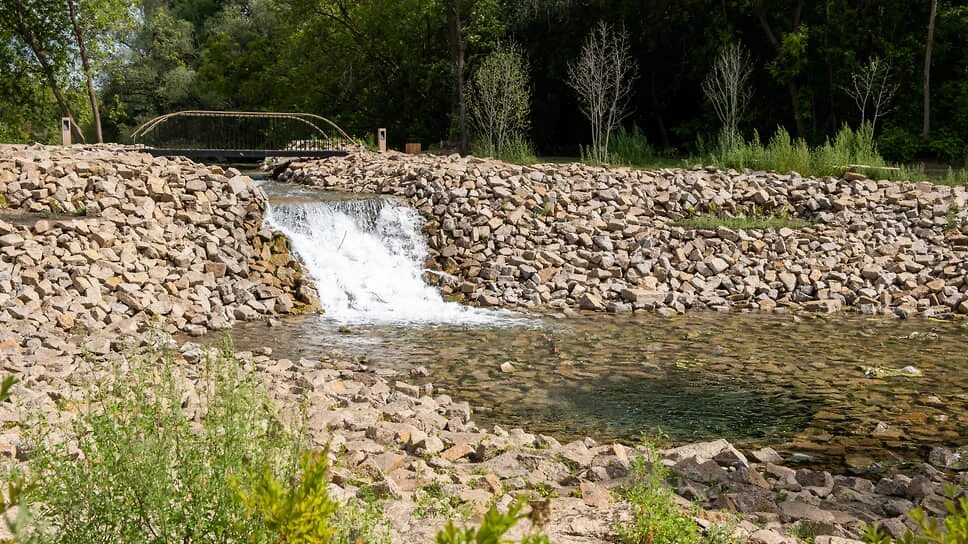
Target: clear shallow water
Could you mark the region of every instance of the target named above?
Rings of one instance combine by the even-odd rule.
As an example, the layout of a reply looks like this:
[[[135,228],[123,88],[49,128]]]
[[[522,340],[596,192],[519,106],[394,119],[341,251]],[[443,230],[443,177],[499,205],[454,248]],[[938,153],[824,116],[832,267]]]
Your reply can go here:
[[[254,323],[237,326],[231,331],[238,349],[272,346],[276,357],[313,357],[339,349],[346,357],[367,362],[372,367],[399,370],[412,383],[432,382],[438,390],[482,408],[475,417],[478,423],[517,426],[563,438],[582,436],[633,442],[644,436],[662,441],[683,442],[722,436],[743,446],[770,445],[820,466],[857,468],[924,458],[931,446],[968,444],[968,321],[893,321],[850,316],[823,318],[698,312],[671,320],[652,316],[598,316],[564,319],[533,319],[528,326],[481,327],[437,325],[338,325],[321,316],[288,319],[276,328]],[[898,368],[915,365],[923,375],[874,378],[865,375],[864,367]],[[409,378],[409,369],[423,365],[431,372],[427,378]],[[501,373],[500,364],[511,360],[516,372]]]

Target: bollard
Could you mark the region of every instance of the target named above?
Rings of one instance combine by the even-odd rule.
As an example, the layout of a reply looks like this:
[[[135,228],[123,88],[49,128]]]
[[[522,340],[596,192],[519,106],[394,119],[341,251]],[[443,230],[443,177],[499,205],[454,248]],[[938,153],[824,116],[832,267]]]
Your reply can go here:
[[[377,131],[377,137],[378,151],[382,153],[387,151],[387,128],[379,128]]]
[[[63,117],[61,121],[61,128],[62,146],[72,146],[71,127],[71,122],[72,122],[70,117]]]

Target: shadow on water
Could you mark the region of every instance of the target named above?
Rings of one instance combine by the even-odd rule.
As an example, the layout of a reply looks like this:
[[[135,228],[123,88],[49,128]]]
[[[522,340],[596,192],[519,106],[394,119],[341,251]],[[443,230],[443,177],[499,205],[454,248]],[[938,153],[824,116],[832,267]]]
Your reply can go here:
[[[752,444],[789,439],[808,425],[823,400],[805,394],[751,390],[736,380],[727,377],[697,376],[675,370],[667,375],[641,380],[607,377],[583,381],[553,389],[548,393],[552,404],[548,413],[561,413],[561,422],[569,427],[570,434],[585,436],[605,435],[629,442],[645,439],[652,441],[697,441],[715,438],[726,438],[738,444]],[[544,414],[536,413],[522,419],[521,424],[526,426],[529,420],[539,419]]]

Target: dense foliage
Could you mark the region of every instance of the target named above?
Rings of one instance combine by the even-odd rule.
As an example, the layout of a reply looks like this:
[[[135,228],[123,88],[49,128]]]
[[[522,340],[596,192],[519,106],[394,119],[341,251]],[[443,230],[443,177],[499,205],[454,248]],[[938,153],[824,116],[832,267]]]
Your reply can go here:
[[[850,93],[857,75],[876,58],[898,89],[886,113],[877,123],[878,148],[887,160],[936,158],[963,167],[968,147],[968,3],[963,0],[902,1],[836,0],[809,2],[802,0],[653,0],[154,0],[8,0],[0,13],[0,141],[52,140],[57,118],[68,108],[92,140],[94,132],[91,101],[87,95],[77,35],[85,37],[106,139],[124,141],[132,127],[154,115],[182,108],[296,110],[327,115],[358,136],[386,125],[393,145],[414,137],[431,146],[444,140],[459,143],[465,88],[488,55],[504,43],[519,43],[530,67],[532,85],[531,138],[542,155],[575,155],[592,137],[574,91],[566,84],[569,63],[578,57],[585,37],[601,20],[628,33],[631,56],[638,66],[626,127],[639,126],[656,149],[679,154],[696,151],[697,137],[714,140],[721,125],[701,86],[725,46],[740,43],[751,53],[753,99],[738,124],[741,135],[774,134],[778,125],[815,147],[836,134],[845,123],[856,127],[863,117]],[[930,48],[929,131],[924,135],[925,61]],[[73,32],[67,6],[80,10],[80,33]],[[64,101],[56,100],[53,81]]]

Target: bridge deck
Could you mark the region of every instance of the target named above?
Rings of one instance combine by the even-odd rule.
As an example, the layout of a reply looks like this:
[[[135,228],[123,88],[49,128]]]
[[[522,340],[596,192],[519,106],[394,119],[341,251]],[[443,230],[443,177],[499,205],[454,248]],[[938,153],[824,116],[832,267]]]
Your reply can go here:
[[[152,148],[143,148],[143,151],[154,156],[181,156],[191,158],[240,159],[264,159],[270,157],[291,157],[322,158],[348,155],[347,151],[329,150],[273,150],[251,149],[180,149]]]

